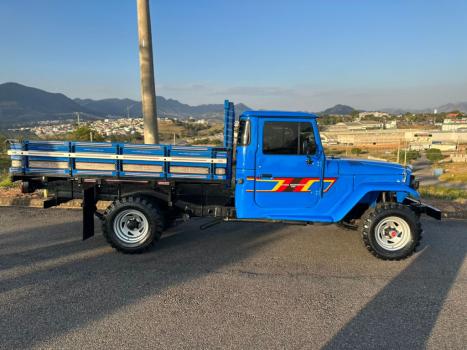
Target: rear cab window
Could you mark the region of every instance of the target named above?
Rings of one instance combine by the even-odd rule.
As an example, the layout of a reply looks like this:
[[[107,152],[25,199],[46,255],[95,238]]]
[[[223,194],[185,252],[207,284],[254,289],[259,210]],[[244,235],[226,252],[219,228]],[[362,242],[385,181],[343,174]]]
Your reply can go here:
[[[250,144],[250,121],[246,119],[241,119],[239,122],[238,134],[237,139],[237,146],[246,146]]]

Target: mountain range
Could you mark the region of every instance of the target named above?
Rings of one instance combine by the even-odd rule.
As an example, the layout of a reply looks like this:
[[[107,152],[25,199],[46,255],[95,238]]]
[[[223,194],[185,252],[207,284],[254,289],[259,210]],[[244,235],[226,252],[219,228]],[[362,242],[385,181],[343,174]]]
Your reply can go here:
[[[0,125],[7,126],[47,120],[60,120],[74,118],[77,111],[83,119],[92,119],[111,118],[125,116],[136,117],[142,115],[141,102],[129,99],[102,99],[98,100],[88,99],[72,99],[60,93],[53,93],[12,82],[0,84]],[[201,119],[223,119],[223,104],[206,104],[195,106],[182,103],[174,99],[167,99],[161,96],[156,97],[158,116],[173,117],[184,119],[190,118]],[[348,115],[356,110],[352,107],[339,104],[318,113],[322,115],[337,114],[335,115]],[[467,113],[467,102],[445,104],[438,107],[438,112],[447,112],[455,110]],[[421,112],[431,112],[433,109],[417,110],[391,109],[381,109],[390,113]],[[236,105],[237,115],[251,108],[241,103]]]
[[[74,118],[77,111],[82,119],[95,119],[121,117],[123,116],[138,117],[142,115],[141,101],[127,99],[104,99],[100,100],[86,99],[71,99],[60,93],[53,93],[16,83],[9,82],[0,85],[0,125],[10,125],[47,120],[61,120]],[[156,99],[158,115],[165,117],[174,117],[182,119],[192,118],[197,119],[223,119],[224,104],[206,104],[195,106],[191,106],[172,99],[168,99],[157,95]],[[235,104],[236,110],[239,114],[250,108],[243,104]]]

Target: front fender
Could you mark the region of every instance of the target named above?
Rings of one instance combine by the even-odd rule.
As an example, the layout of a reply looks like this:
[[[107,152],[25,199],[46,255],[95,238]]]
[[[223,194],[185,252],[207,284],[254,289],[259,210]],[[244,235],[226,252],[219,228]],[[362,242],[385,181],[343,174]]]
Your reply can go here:
[[[420,199],[420,195],[417,191],[405,184],[401,183],[367,183],[365,184],[361,184],[350,193],[343,201],[343,203],[340,207],[341,210],[337,211],[334,219],[336,222],[341,220],[368,194],[376,192],[395,192],[397,196],[397,201],[402,203],[406,197],[409,197],[418,200]]]

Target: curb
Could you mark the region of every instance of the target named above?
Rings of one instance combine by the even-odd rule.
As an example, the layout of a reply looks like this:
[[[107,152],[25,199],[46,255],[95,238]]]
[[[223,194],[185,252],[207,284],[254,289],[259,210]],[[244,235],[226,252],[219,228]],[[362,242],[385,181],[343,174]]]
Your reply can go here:
[[[18,207],[41,208],[45,208],[45,202],[52,198],[39,198],[27,197],[21,196],[23,197],[0,197],[0,207]],[[56,206],[53,206],[53,208],[64,209],[82,209],[82,199],[74,199]],[[98,201],[96,205],[98,210],[105,210],[111,203],[111,201]]]
[[[9,206],[16,207],[25,207],[40,208],[44,208],[44,199],[39,198],[25,197],[0,197],[0,207],[5,207]]]
[[[442,212],[442,218],[451,219],[467,219],[467,211],[452,211],[448,212]]]

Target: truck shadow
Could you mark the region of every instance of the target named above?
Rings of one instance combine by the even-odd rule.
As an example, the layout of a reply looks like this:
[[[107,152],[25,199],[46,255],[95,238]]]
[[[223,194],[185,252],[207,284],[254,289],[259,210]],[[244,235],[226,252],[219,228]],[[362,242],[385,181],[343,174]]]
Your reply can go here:
[[[428,244],[422,246],[422,250],[412,263],[389,283],[322,348],[325,349],[352,349],[356,348],[371,349],[419,349],[426,348],[431,333],[435,325],[447,296],[466,257],[467,243],[467,238],[466,234],[446,235],[450,228],[439,222],[430,221],[435,227]],[[409,311],[414,309],[415,305],[417,312]],[[449,251],[449,255],[444,254]]]
[[[146,298],[164,293],[167,289],[229,269],[232,265],[249,264],[248,259],[272,244],[280,244],[281,239],[288,239],[287,233],[282,232],[283,225],[236,223],[223,224],[204,231],[199,230],[199,220],[169,230],[154,250],[142,255],[125,255],[114,252],[97,232],[94,238],[84,242],[80,242],[80,222],[70,220],[69,224],[49,225],[38,230],[35,241],[27,243],[27,238],[35,237],[30,230],[17,231],[20,244],[10,240],[14,233],[9,234],[5,245],[0,234],[0,245],[4,253],[0,253],[0,348],[29,348],[87,326]],[[450,289],[466,256],[467,238],[466,234],[449,234],[449,222],[438,223],[433,221],[430,225],[430,232],[420,252],[403,271],[392,280],[371,300],[326,344],[325,348],[425,348]],[[323,254],[319,249],[310,245],[311,254]],[[389,262],[382,264],[390,269],[394,264]],[[412,314],[408,310],[414,310],[415,304],[419,312]]]
[[[119,254],[109,247],[100,235],[83,243],[79,241],[79,225],[69,226],[62,224],[48,227],[51,231],[56,233],[56,240],[72,234],[76,241],[61,243],[53,242],[49,245],[35,249],[31,247],[15,258],[15,253],[0,254],[2,262],[0,273],[0,325],[1,329],[0,344],[6,348],[27,348],[46,340],[85,326],[94,320],[98,320],[146,297],[157,294],[170,287],[201,277],[247,258],[258,250],[278,239],[281,225],[253,224],[226,224],[203,231],[199,231],[197,222],[170,230],[169,235],[161,239],[157,248],[143,255],[127,255]],[[18,232],[20,238],[26,232]]]

